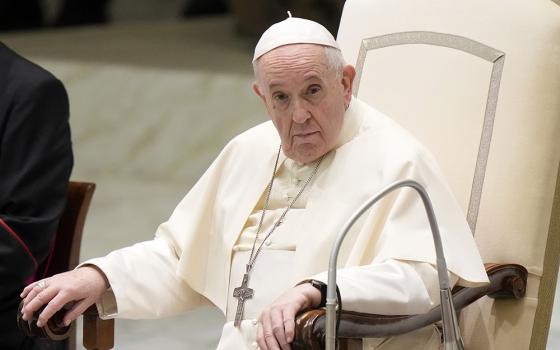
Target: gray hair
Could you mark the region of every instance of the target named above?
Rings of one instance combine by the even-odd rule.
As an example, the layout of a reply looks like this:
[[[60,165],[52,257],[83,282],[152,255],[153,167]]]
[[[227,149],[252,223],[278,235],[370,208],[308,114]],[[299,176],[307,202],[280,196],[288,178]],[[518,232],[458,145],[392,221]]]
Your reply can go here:
[[[324,51],[328,69],[335,72],[337,79],[341,77],[343,68],[346,64],[344,59],[340,50],[334,47],[324,46]],[[255,80],[258,82],[259,81],[259,77],[258,73],[259,69],[259,63],[262,56],[253,62],[253,68]]]
[[[341,51],[338,49],[333,47],[325,46],[325,54],[327,62],[328,69],[335,72],[337,77],[338,78],[342,77],[342,70],[346,64],[342,55]]]

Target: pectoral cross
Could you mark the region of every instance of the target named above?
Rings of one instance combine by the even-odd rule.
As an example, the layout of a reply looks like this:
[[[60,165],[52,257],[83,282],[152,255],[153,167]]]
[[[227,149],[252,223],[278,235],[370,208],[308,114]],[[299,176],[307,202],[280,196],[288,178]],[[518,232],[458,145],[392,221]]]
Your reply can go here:
[[[233,293],[233,297],[238,299],[237,311],[235,317],[234,326],[237,327],[239,326],[243,317],[244,305],[245,301],[253,297],[254,290],[248,287],[249,274],[245,272],[241,286],[235,288]]]

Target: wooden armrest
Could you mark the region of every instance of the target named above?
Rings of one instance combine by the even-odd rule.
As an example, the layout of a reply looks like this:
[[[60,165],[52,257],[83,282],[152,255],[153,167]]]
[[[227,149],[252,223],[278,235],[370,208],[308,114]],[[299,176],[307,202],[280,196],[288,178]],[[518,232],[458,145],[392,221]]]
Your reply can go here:
[[[114,326],[115,322],[114,319],[104,320],[100,319],[95,305],[91,305],[83,314],[83,345],[88,350],[108,350],[114,348]]]
[[[108,350],[113,348],[114,344],[114,319],[104,320],[100,319],[95,305],[91,305],[83,314],[83,345],[88,350]],[[32,319],[28,321],[24,321],[21,317],[22,301],[19,306],[17,317],[18,326],[23,332],[29,336],[34,336],[59,341],[69,338],[72,327],[75,327],[75,321],[69,326],[64,326],[62,322],[64,316],[68,309],[66,307],[62,310],[57,312],[48,322],[44,327],[40,328],[36,326],[38,316],[43,308],[34,314]]]
[[[340,312],[340,321],[338,335],[339,339],[383,338],[409,332],[429,325],[441,320],[441,309],[438,305],[427,313],[418,315],[381,315],[344,311]],[[524,297],[527,280],[527,271],[523,266],[514,264],[485,264],[486,270],[489,277],[490,283],[484,286],[471,288],[463,287],[457,287],[453,289],[454,307],[459,310],[484,296],[495,298],[512,298],[519,299]],[[305,349],[324,349],[326,312],[323,308],[308,311],[296,316],[296,336],[292,346],[292,350]]]

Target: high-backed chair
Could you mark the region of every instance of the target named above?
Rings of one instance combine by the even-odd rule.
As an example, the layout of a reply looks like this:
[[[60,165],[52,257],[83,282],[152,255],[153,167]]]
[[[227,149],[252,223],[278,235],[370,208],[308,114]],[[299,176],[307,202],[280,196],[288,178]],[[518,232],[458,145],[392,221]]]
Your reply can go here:
[[[470,350],[545,349],[557,276],[560,251],[560,183],[558,177],[560,151],[560,2],[551,0],[480,0],[458,1],[436,0],[347,0],[337,38],[347,62],[355,64],[358,72],[354,86],[354,94],[393,118],[410,131],[434,153],[449,181],[452,190],[461,203],[485,263],[516,263],[528,268],[527,296],[519,300],[494,299],[485,297],[462,311],[460,319],[466,348]],[[300,336],[306,332],[321,336],[321,322],[305,326],[301,320]]]

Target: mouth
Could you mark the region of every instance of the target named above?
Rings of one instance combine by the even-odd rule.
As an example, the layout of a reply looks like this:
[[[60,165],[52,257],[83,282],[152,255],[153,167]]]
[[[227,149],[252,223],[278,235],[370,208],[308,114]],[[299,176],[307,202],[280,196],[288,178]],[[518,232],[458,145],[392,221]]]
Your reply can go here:
[[[307,132],[294,135],[294,137],[301,137],[303,138],[311,136],[319,133],[319,131],[313,131],[311,132]]]

